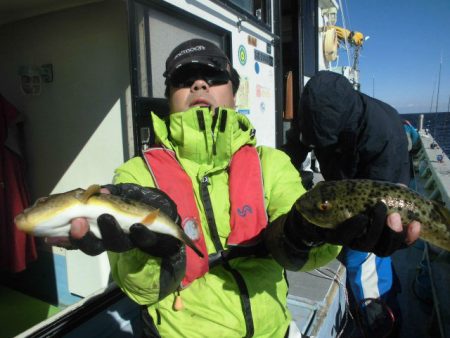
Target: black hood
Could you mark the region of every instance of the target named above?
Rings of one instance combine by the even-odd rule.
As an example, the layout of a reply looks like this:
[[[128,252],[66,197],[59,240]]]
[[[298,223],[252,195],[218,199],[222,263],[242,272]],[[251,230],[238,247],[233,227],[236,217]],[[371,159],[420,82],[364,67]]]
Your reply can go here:
[[[348,130],[354,132],[358,130],[362,119],[363,109],[363,103],[359,92],[354,89],[348,79],[339,74],[327,71],[320,71],[308,81],[301,96],[299,110],[299,127],[302,142],[306,145],[313,145],[317,147],[325,147],[337,143],[340,135],[343,131]]]
[[[368,96],[353,89],[352,84],[343,76],[332,72],[322,71],[307,82],[301,98],[300,103],[298,131],[303,144],[315,146],[314,151],[319,162],[323,177],[327,180],[349,178],[364,178],[409,184],[409,158],[406,135],[397,110],[386,103]]]

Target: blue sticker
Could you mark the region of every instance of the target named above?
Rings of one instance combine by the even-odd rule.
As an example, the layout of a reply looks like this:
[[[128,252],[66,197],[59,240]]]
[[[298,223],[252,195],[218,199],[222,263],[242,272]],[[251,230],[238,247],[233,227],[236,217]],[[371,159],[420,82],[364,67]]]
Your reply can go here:
[[[258,62],[255,62],[255,70],[256,74],[259,74],[260,70],[260,67]]]
[[[239,113],[244,115],[248,115],[250,114],[250,110],[248,109],[238,109],[238,111]]]

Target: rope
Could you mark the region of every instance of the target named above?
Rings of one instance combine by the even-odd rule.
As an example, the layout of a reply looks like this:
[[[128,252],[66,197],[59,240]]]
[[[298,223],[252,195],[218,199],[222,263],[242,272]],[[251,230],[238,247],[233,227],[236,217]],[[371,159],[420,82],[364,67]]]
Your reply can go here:
[[[333,270],[326,267],[321,269],[315,269],[315,271],[321,275],[316,277],[321,277],[335,282],[344,289],[345,301],[346,307],[344,311],[344,323],[342,327],[338,333],[337,332],[336,338],[342,338],[350,317],[354,322],[355,318],[350,309],[350,302],[348,292],[346,287],[342,281],[338,278],[337,273]],[[385,338],[389,336],[392,332],[396,320],[395,316],[393,312],[384,300],[380,299],[372,298],[366,298],[361,301],[361,303],[371,301],[380,303],[387,313],[391,321],[391,327],[387,331],[382,337]],[[362,326],[361,321],[362,321],[361,316],[362,315],[358,309],[356,321],[360,324],[358,324],[360,332],[364,338],[368,338],[368,332],[365,332]],[[324,272],[326,271],[332,274],[332,277]],[[311,273],[313,276],[317,276]]]
[[[343,24],[343,28],[347,30],[346,25],[345,17],[343,9],[342,2],[343,1],[339,0],[339,6],[341,11]],[[348,43],[347,39],[345,39],[345,48],[347,53],[348,65],[350,65],[350,59]]]
[[[344,332],[348,322],[348,317],[350,317],[353,321],[354,317],[349,309],[350,305],[348,293],[346,286],[343,283],[337,276],[337,272],[329,268],[325,267],[326,268],[319,269],[315,269],[316,272],[320,274],[323,278],[330,280],[336,283],[341,287],[343,288],[344,292],[345,301],[346,307],[344,311],[344,323],[339,333],[337,334],[336,338],[340,338]],[[331,276],[326,274],[323,270],[325,270],[330,273],[333,275]]]
[[[348,2],[344,0],[345,7],[346,13],[348,13],[347,15],[349,27],[352,27],[352,25],[350,21],[350,16],[349,12],[350,13],[348,9],[347,3]]]
[[[442,321],[439,305],[439,301],[434,283],[433,275],[431,265],[429,254],[428,243],[425,243],[424,250],[424,255],[428,266],[428,270],[431,283],[431,288],[433,296],[434,301],[433,302],[437,320],[439,328],[440,333],[442,338],[446,338],[445,333]]]

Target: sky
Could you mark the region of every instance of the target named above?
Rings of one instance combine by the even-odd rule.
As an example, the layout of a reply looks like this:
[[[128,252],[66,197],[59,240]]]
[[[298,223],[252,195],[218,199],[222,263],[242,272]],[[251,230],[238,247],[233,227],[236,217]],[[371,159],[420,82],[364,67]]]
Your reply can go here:
[[[362,32],[368,38],[364,43],[359,60],[361,91],[369,95],[386,102],[396,108],[400,114],[421,113],[432,112],[436,112],[436,103],[439,69],[441,63],[441,71],[437,112],[448,111],[450,92],[450,0],[335,0],[343,5],[346,29]],[[339,60],[339,65],[348,65],[347,56],[341,48]],[[342,12],[339,12],[337,25],[342,26]]]

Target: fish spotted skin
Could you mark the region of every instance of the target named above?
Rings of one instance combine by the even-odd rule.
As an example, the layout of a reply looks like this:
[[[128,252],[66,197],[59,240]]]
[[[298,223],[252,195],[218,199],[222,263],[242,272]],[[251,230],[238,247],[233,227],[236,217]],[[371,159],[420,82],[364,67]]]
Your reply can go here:
[[[103,214],[109,214],[113,216],[125,233],[129,233],[129,229],[133,224],[140,223],[145,225],[152,231],[172,236],[178,239],[195,251],[199,256],[203,257],[202,253],[180,227],[170,218],[158,209],[138,201],[122,198],[116,195],[100,193],[100,186],[94,184],[85,190],[80,188],[60,194],[55,194],[37,200],[34,205],[26,209],[20,214],[16,216],[15,221],[17,228],[32,235],[42,237],[68,236],[71,219],[82,217],[88,220],[91,230],[97,237],[102,238],[97,223],[97,218]]]
[[[421,222],[421,238],[439,247],[450,251],[450,211],[437,202],[428,200],[414,191],[402,185],[379,181],[360,179],[353,179],[349,180],[329,181],[320,182],[310,190],[300,197],[296,205],[297,210],[311,223],[324,228],[334,228],[339,224],[352,217],[365,211],[380,201],[384,202],[388,210],[388,214],[398,212],[404,225],[408,224],[415,220]]]

